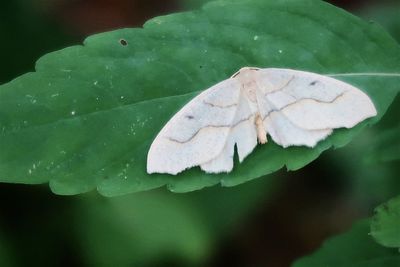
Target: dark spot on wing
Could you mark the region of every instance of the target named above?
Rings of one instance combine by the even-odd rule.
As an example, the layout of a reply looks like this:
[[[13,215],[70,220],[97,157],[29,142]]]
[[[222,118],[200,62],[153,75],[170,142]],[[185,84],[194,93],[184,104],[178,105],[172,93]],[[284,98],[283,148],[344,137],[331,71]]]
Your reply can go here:
[[[313,86],[315,85],[319,82],[317,80],[313,81],[308,85]]]
[[[191,115],[186,115],[185,117],[190,120],[194,119],[195,118]]]

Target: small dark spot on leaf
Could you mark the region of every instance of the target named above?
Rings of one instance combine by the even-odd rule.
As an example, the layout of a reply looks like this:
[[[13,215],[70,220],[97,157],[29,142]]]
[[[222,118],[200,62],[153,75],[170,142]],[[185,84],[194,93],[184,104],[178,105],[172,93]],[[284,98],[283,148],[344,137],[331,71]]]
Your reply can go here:
[[[128,42],[124,39],[120,39],[119,41],[122,46],[127,46],[128,44]]]
[[[202,66],[201,64],[199,67],[200,69],[204,67]]]
[[[312,86],[316,85],[318,81],[317,82],[316,80],[312,82],[308,85]]]
[[[187,115],[186,118],[190,120],[194,119],[195,118],[191,115]]]

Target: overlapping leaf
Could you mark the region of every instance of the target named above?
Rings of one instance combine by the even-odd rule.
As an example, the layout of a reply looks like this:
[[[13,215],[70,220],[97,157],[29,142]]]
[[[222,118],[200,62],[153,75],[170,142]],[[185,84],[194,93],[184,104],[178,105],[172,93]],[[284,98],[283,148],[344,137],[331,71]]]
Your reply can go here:
[[[337,8],[321,1],[309,0],[285,0],[275,1],[248,0],[238,2],[220,1],[208,4],[202,10],[155,18],[146,23],[143,29],[124,29],[92,36],[87,39],[84,46],[75,46],[46,55],[38,61],[35,73],[26,74],[0,87],[0,181],[5,182],[35,184],[49,182],[53,191],[59,194],[77,194],[97,188],[102,194],[110,196],[145,190],[167,185],[171,191],[186,192],[217,184],[232,186],[271,173],[285,166],[291,170],[300,168],[316,158],[323,151],[332,146],[339,147],[349,142],[366,124],[377,122],[384,113],[399,90],[400,78],[378,75],[337,77],[360,88],[369,94],[378,109],[378,116],[350,130],[339,130],[313,149],[298,147],[284,149],[272,143],[258,147],[241,165],[237,164],[231,174],[208,175],[195,168],[177,176],[163,175],[149,175],[145,172],[147,151],[154,137],[170,117],[198,92],[229,76],[243,66],[292,68],[322,73],[400,73],[400,48],[392,38],[377,25],[367,23]]]
[[[396,250],[385,248],[374,242],[372,238],[368,235],[369,229],[369,220],[364,220],[355,224],[350,231],[330,239],[325,242],[320,249],[313,254],[305,257],[295,262],[292,266],[295,267],[318,267],[322,266],[327,267],[367,267],[379,267],[383,266],[392,267],[399,266],[400,262],[400,256]]]
[[[371,234],[377,242],[385,246],[390,247],[396,247],[400,248],[400,196],[399,196],[379,206],[375,210],[376,214],[375,214],[371,223]]]

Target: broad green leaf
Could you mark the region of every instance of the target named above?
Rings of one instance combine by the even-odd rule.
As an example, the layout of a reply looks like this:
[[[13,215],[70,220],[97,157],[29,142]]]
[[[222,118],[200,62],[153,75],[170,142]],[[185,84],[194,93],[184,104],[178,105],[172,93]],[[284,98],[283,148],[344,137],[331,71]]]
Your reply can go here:
[[[369,235],[369,220],[362,220],[354,225],[350,231],[332,238],[326,241],[321,248],[311,255],[302,258],[296,261],[291,267],[377,267],[397,267],[400,263],[400,255],[397,250],[385,248],[376,243]]]
[[[400,195],[379,206],[375,210],[375,214],[371,223],[371,234],[376,241],[384,246],[391,247],[396,247],[400,248]]]
[[[367,23],[325,2],[313,0],[286,0],[274,1],[247,0],[231,2],[219,1],[207,4],[202,10],[160,17],[148,21],[142,29],[124,29],[88,37],[83,46],[75,46],[46,55],[37,62],[36,72],[24,75],[0,87],[0,181],[31,184],[49,182],[53,192],[60,194],[77,194],[97,188],[102,195],[112,196],[151,189],[166,185],[173,192],[187,192],[220,183],[225,186],[233,186],[273,172],[285,166],[290,170],[297,170],[315,159],[327,148],[344,146],[367,125],[377,122],[385,112],[399,89],[400,77],[376,75],[354,75],[337,77],[362,89],[372,98],[378,110],[378,116],[362,123],[350,130],[339,130],[312,149],[302,147],[282,148],[271,142],[258,148],[241,164],[236,163],[232,173],[217,175],[208,175],[195,168],[176,176],[146,174],[146,155],[153,138],[173,114],[200,91],[226,78],[243,66],[280,67],[306,70],[324,74],[347,73],[400,73],[400,47],[386,32],[376,25]]]

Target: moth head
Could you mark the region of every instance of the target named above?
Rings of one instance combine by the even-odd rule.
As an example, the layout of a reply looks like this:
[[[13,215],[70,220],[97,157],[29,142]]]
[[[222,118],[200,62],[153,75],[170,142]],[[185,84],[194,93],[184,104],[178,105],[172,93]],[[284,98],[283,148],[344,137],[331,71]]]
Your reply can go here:
[[[250,81],[254,80],[255,76],[255,73],[260,69],[249,67],[246,67],[242,68],[231,77],[232,78],[238,79],[242,84],[245,84],[249,82]]]
[[[232,78],[235,78],[240,75],[241,76],[247,76],[253,72],[256,71],[260,70],[260,68],[254,67],[243,67],[234,74],[230,77]]]

